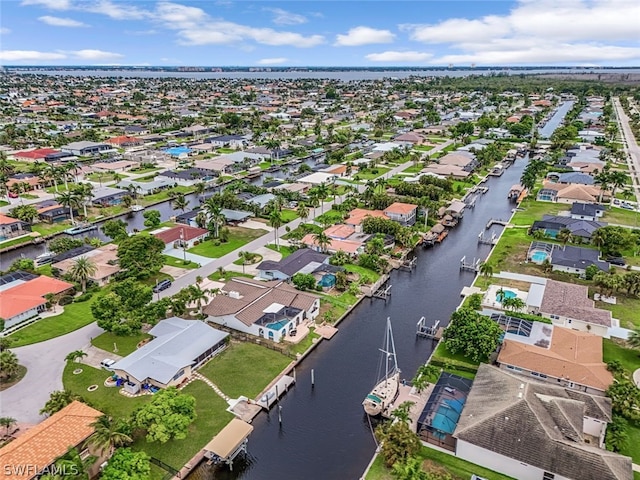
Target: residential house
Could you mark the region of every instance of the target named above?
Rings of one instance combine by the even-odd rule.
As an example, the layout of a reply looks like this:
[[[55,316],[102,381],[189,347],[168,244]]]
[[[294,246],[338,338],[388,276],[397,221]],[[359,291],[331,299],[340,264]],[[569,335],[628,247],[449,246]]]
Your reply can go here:
[[[71,207],[61,205],[57,200],[47,200],[34,205],[37,209],[39,220],[46,223],[55,223],[67,220],[71,217]],[[77,215],[77,210],[73,209],[73,216]]]
[[[21,184],[21,186],[28,185],[27,191],[39,190],[43,189],[45,185],[45,181],[40,177],[32,173],[17,173],[10,176],[6,184],[7,189],[11,191],[12,187],[16,184]]]
[[[113,161],[97,162],[91,165],[91,167],[94,171],[103,172],[124,172],[138,165],[136,162],[124,160],[117,160]]]
[[[82,257],[89,259],[96,267],[95,273],[90,274],[88,280],[94,282],[100,286],[104,286],[110,282],[121,269],[118,262],[117,252],[118,248],[117,244],[110,243],[97,248],[56,262],[51,264],[52,272],[55,276],[61,276],[69,273],[73,267],[76,260]]]
[[[196,244],[202,242],[209,234],[208,230],[187,225],[180,225],[173,227],[167,227],[158,231],[154,232],[154,236],[162,241],[166,246],[165,251],[175,248],[184,248],[182,247],[191,248]]]
[[[439,165],[443,165],[456,166],[462,168],[463,171],[468,172],[472,172],[477,166],[477,161],[474,155],[469,152],[461,151],[455,151],[457,152],[448,153],[442,157],[437,161]]]
[[[46,161],[47,156],[53,154],[61,152],[55,149],[47,148],[41,148],[25,151],[20,151],[13,154],[14,158],[21,161],[33,162]]]
[[[48,301],[45,297],[49,294],[60,295],[74,288],[73,284],[42,275],[38,276],[29,274],[13,272],[0,277],[2,288],[0,292],[0,318],[4,319],[6,329],[23,321],[36,317],[46,310]]]
[[[550,262],[554,271],[559,271],[581,275],[585,275],[587,268],[593,265],[597,267],[600,271],[608,272],[610,267],[609,263],[600,260],[600,252],[597,250],[567,245],[563,246],[554,245],[551,254]]]
[[[472,173],[463,169],[465,168],[455,165],[451,165],[441,164],[432,163],[420,171],[424,174],[434,175],[438,177],[443,178],[450,177],[454,179],[463,179],[468,178]]]
[[[31,232],[31,228],[29,224],[20,220],[10,217],[0,213],[0,241],[20,236],[27,234]]]
[[[153,339],[127,356],[115,363],[112,367],[114,374],[120,379],[125,390],[131,393],[136,393],[147,388],[165,388],[179,385],[191,378],[196,369],[225,348],[226,340],[229,334],[216,329],[199,320],[186,320],[176,317],[171,317],[157,323],[149,332]]]
[[[321,273],[333,273],[344,269],[329,264],[330,256],[310,249],[303,248],[295,251],[290,255],[283,258],[279,261],[266,260],[262,262],[256,267],[259,278],[266,280],[288,280],[298,273],[312,274]]]
[[[240,149],[246,146],[248,142],[244,136],[238,135],[219,135],[221,136],[210,137],[204,140],[205,143],[211,143],[218,147],[227,147],[231,148]]]
[[[233,160],[227,158],[217,157],[215,159],[205,160],[196,160],[195,167],[210,170],[217,172],[220,174],[229,173],[233,172],[235,163]]]
[[[124,135],[128,136],[135,135],[146,135],[149,133],[147,127],[142,126],[138,125],[128,125],[123,128]]]
[[[613,326],[611,311],[595,308],[593,301],[588,298],[588,287],[581,285],[566,283],[548,279],[545,284],[539,309],[529,308],[529,313],[538,314],[551,319],[553,324],[582,331],[587,331],[605,338],[609,338],[608,329]]]
[[[612,419],[611,400],[603,396],[596,396],[518,376],[487,364],[481,364],[475,378],[453,435],[456,440],[455,454],[459,458],[520,480],[631,480],[633,476],[631,459],[602,448],[607,425]]]
[[[545,181],[537,196],[537,201],[547,201],[561,203],[572,204],[576,202],[583,203],[599,203],[601,195],[603,201],[609,200],[610,196],[609,192],[602,192],[600,187],[578,184],[562,184]]]
[[[417,215],[417,205],[399,202],[395,202],[384,209],[384,214],[390,219],[399,223],[404,226],[411,226],[415,224]]]
[[[72,155],[81,156],[92,156],[107,152],[113,149],[111,146],[105,143],[94,142],[88,141],[78,141],[80,142],[75,142],[62,146],[61,150],[68,153]]]
[[[591,221],[595,221],[599,218],[603,216],[605,209],[602,205],[576,202],[574,202],[571,209],[570,214],[571,218],[576,219]]]
[[[124,135],[110,138],[104,143],[107,143],[113,147],[118,148],[122,148],[135,147],[143,144],[144,143],[142,139],[138,137],[135,137]]]
[[[124,179],[115,185],[118,188],[125,189],[134,193],[136,197],[139,195],[149,195],[173,187],[176,183],[168,178],[164,178],[160,177],[149,182],[144,182],[128,179]]]
[[[603,395],[607,389],[613,382],[613,376],[603,361],[603,341],[601,337],[589,333],[540,323],[541,328],[550,330],[551,340],[546,339],[533,344],[528,343],[529,337],[512,334],[502,342],[497,360],[498,365],[502,368],[518,374],[536,378],[567,388],[579,390],[590,394]]]
[[[121,204],[124,197],[132,195],[126,190],[116,188],[103,186],[92,189],[92,204],[95,206],[107,207]]]
[[[94,432],[93,424],[103,413],[81,402],[76,400],[50,416],[40,423],[28,429],[14,440],[8,443],[0,449],[0,464],[4,465],[0,473],[0,479],[29,480],[49,475],[54,476],[58,470],[53,468],[54,463],[66,454],[70,448],[75,448],[83,460],[96,455],[88,469],[88,477],[93,478],[98,474],[100,465],[107,459],[107,450],[101,452],[89,446],[87,440]],[[71,469],[68,464],[67,474],[71,475]]]
[[[212,182],[219,174],[219,172],[201,168],[189,168],[184,170],[170,170],[160,173],[156,176],[156,180],[163,179],[167,179],[174,182],[175,184],[185,186],[192,186],[198,183],[205,182]]]
[[[282,340],[301,323],[314,320],[319,315],[320,301],[318,297],[310,293],[299,291],[285,282],[279,281],[262,282],[244,278],[233,278],[225,284],[222,289],[223,295],[217,295],[204,310],[208,317],[208,321],[228,327],[245,333],[275,341]]]
[[[379,210],[371,210],[356,208],[349,212],[349,217],[343,222],[347,225],[353,226],[357,231],[361,231],[361,225],[364,219],[368,217],[381,218],[386,219],[390,219],[383,211]]]
[[[597,221],[576,219],[574,216],[569,217],[565,216],[548,215],[544,215],[542,219],[534,222],[531,228],[532,233],[536,231],[541,230],[548,236],[552,238],[556,238],[560,231],[564,229],[569,230],[574,238],[579,238],[586,242],[590,241],[593,234],[597,229],[607,225],[606,223]]]

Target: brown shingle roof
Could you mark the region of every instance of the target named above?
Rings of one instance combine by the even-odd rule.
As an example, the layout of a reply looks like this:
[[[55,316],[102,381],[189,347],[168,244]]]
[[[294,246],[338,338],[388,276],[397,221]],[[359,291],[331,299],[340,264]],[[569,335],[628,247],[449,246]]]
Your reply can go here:
[[[77,446],[85,440],[93,433],[94,429],[90,426],[102,413],[81,402],[75,401],[69,405],[26,432],[0,450],[0,464],[4,466],[24,466],[23,472],[8,471],[4,468],[0,470],[0,478],[27,479],[35,477],[37,472],[25,468],[31,465],[36,465],[41,469],[45,468],[67,452],[68,448]]]
[[[540,309],[540,312],[544,314],[552,314],[565,317],[572,319],[605,326],[611,327],[611,312],[594,307],[594,302],[588,298],[588,288],[584,286],[551,280],[547,280]]]

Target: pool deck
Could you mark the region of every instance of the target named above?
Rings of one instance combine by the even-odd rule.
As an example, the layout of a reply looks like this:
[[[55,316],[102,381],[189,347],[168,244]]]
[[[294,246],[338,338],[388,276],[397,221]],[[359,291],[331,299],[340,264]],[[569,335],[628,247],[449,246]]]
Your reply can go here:
[[[325,324],[316,328],[316,333],[318,333],[323,338],[328,340],[332,338],[338,331],[338,328],[334,327],[330,325]]]
[[[400,385],[398,397],[396,399],[382,414],[383,417],[388,418],[392,418],[392,412],[403,403],[407,401],[414,402],[409,411],[410,425],[412,431],[416,432],[417,426],[417,422],[434,388],[435,384],[429,384],[423,391],[419,393],[410,385]]]

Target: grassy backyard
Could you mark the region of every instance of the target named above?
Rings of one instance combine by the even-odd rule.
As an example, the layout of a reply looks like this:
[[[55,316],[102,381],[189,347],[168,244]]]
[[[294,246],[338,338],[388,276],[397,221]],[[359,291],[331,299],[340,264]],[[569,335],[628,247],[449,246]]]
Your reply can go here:
[[[198,268],[198,264],[194,262],[187,261],[190,263],[184,263],[183,259],[178,258],[166,255],[163,255],[164,263],[165,265],[179,268],[188,269],[194,269]]]
[[[226,410],[228,404],[221,398],[207,385],[201,381],[195,381],[183,389],[182,392],[194,396],[196,400],[196,411],[197,417],[190,427],[186,438],[182,440],[171,440],[165,443],[153,442],[147,442],[144,437],[136,438],[132,448],[136,450],[142,450],[151,456],[162,461],[178,470],[187,462],[217,434],[222,430],[234,416]]]
[[[454,480],[468,480],[474,474],[483,478],[491,480],[508,480],[512,478],[458,458],[453,455],[442,452],[423,446],[418,454],[419,458],[423,460],[423,470],[430,472],[441,471],[443,467]],[[366,476],[366,480],[392,480],[395,478],[384,465],[382,457],[378,455]]]
[[[288,223],[298,218],[297,212],[293,210],[287,209],[281,209],[280,213],[283,223]]]
[[[640,213],[620,208],[611,207],[611,208],[606,209],[604,214],[602,218],[602,221],[609,223],[625,225],[632,226],[640,226]]]
[[[215,240],[207,240],[188,250],[188,252],[199,255],[211,258],[218,258],[227,254],[268,233],[266,230],[258,229],[251,229],[243,227],[228,227],[230,232],[228,242],[215,245]]]
[[[282,246],[276,247],[275,244],[269,244],[265,247],[276,252],[280,253],[282,256],[282,258],[285,258],[292,254],[292,253],[297,250],[293,248],[288,246]]]
[[[292,360],[274,350],[251,343],[231,343],[228,348],[219,355],[215,357],[199,371],[213,382],[226,394],[235,398],[244,395],[250,398],[255,398]],[[249,366],[251,368],[239,368],[240,365]]]
[[[314,340],[320,338],[320,335],[315,332],[313,327],[311,327],[309,332],[307,336],[297,344],[292,344],[289,350],[293,354],[301,354],[308,350],[310,346],[314,343]]]
[[[17,347],[40,342],[64,335],[90,324],[94,321],[91,311],[91,305],[96,299],[105,294],[107,290],[106,289],[96,294],[89,300],[85,302],[73,303],[65,306],[64,312],[59,315],[40,320],[10,335],[12,342],[12,347]],[[56,310],[60,311],[63,307],[55,306]]]
[[[543,215],[556,215],[562,211],[570,211],[570,205],[548,202],[542,202],[528,199],[522,203],[520,207],[524,209],[524,211],[517,211],[512,220],[513,225],[531,226],[535,220],[541,220]]]
[[[616,295],[616,304],[611,304],[597,301],[595,307],[611,311],[613,317],[619,319],[623,328],[633,328],[640,327],[640,315],[637,313],[640,312],[640,299],[628,296],[624,293],[618,292]]]
[[[114,352],[121,356],[125,356],[136,350],[138,343],[147,338],[151,338],[149,334],[141,333],[130,336],[118,336],[109,332],[105,332],[91,340],[92,345],[108,352]],[[117,348],[117,352],[114,351],[114,344]]]
[[[346,271],[351,273],[355,273],[359,275],[360,283],[368,284],[373,283],[380,278],[380,274],[374,271],[367,268],[357,265],[349,264],[345,264],[344,267]]]
[[[32,225],[32,231],[36,232],[43,236],[44,236],[60,232],[71,227],[72,226],[70,222],[58,222],[53,224],[45,223],[39,223]]]

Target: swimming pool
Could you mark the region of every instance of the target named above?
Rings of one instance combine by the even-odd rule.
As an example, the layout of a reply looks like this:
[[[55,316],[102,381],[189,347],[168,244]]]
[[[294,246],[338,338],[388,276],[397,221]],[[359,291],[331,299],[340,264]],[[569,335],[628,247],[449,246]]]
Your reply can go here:
[[[537,250],[531,256],[531,260],[536,263],[543,263],[549,257],[548,253],[543,251]]]
[[[498,302],[502,302],[504,298],[505,299],[511,299],[516,297],[518,295],[514,292],[509,290],[504,290],[501,292],[497,293],[496,297],[496,301]]]
[[[285,327],[289,322],[289,320],[285,319],[284,319],[277,322],[270,323],[266,325],[266,327],[272,330],[276,330],[277,331]]]
[[[333,274],[325,274],[317,284],[323,287],[331,287],[335,285],[336,281],[336,276]]]

